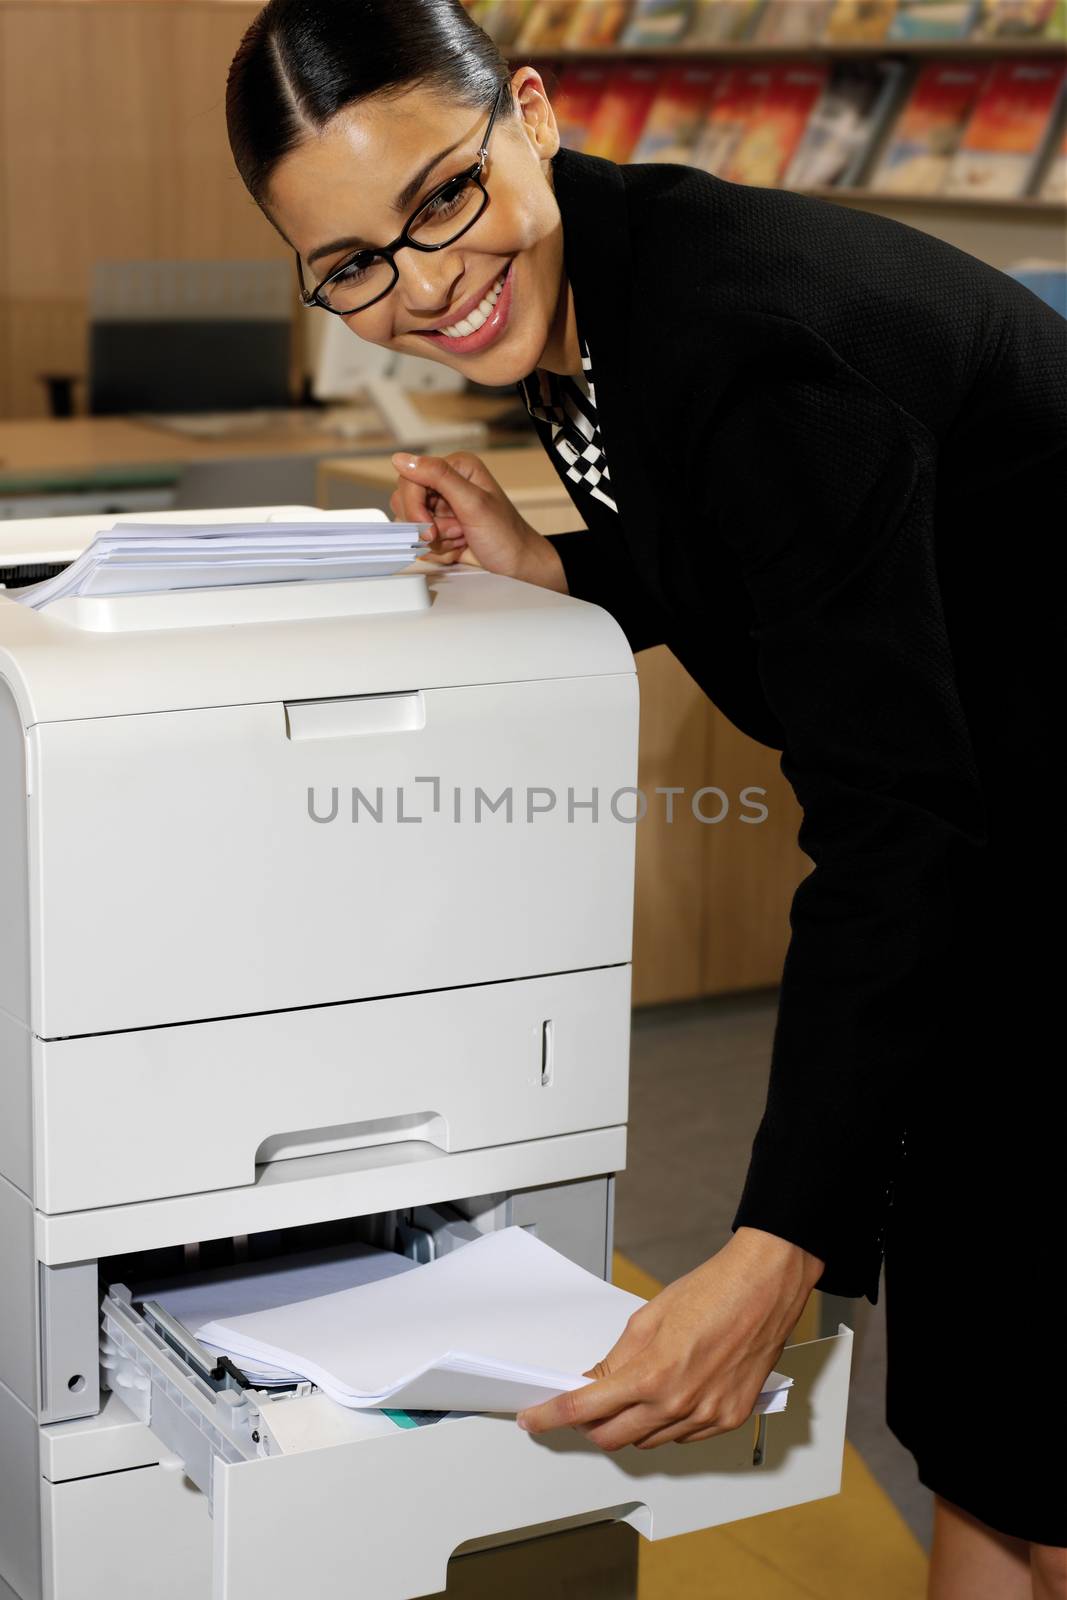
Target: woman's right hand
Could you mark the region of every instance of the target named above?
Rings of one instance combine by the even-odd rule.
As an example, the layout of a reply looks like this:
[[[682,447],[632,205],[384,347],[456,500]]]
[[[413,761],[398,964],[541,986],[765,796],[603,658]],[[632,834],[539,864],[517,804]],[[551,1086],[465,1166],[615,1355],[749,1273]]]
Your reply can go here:
[[[554,546],[524,519],[477,455],[461,450],[445,456],[396,454],[391,458],[400,482],[390,499],[390,509],[397,520],[433,523],[434,530],[431,548],[423,557],[445,565],[464,560],[493,572],[567,593],[562,564]]]

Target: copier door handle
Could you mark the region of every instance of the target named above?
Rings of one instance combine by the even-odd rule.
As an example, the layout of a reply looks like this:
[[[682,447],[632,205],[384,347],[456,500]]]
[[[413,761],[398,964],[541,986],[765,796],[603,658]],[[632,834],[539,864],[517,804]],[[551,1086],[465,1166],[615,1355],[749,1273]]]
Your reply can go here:
[[[420,690],[391,693],[284,702],[286,733],[289,740],[310,740],[419,730],[425,726],[425,702]]]

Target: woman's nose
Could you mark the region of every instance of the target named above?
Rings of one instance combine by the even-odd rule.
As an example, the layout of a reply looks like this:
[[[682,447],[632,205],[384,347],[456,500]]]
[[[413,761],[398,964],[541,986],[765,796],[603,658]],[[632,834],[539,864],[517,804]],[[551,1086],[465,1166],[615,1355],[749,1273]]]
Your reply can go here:
[[[429,318],[438,313],[444,313],[455,300],[455,287],[463,272],[463,262],[446,252],[428,252],[406,251],[407,261],[400,257],[397,262],[400,276],[397,291],[405,307],[410,313]]]

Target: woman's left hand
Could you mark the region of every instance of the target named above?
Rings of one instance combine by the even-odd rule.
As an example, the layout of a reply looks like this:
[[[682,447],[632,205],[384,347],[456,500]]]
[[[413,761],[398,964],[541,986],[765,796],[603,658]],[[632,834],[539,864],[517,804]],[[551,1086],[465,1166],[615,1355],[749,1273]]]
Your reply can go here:
[[[563,1426],[575,1426],[607,1452],[631,1443],[647,1449],[669,1442],[695,1441],[740,1427],[751,1415],[759,1395],[825,1266],[819,1258],[780,1237],[751,1228],[739,1228],[716,1255],[670,1285],[632,1315],[619,1341],[589,1374],[594,1382],[519,1413],[518,1424],[534,1434]]]

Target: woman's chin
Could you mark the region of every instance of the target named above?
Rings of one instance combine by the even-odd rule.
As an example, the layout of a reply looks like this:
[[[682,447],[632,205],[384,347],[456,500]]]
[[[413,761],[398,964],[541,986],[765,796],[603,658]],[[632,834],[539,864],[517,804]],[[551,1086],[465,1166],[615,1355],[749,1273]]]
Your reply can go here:
[[[537,353],[530,355],[525,353],[530,347],[528,341],[517,342],[506,338],[501,341],[500,348],[492,347],[477,355],[450,355],[447,349],[436,343],[432,345],[418,335],[412,335],[394,346],[398,353],[413,354],[445,366],[476,383],[491,387],[513,387],[532,371],[537,361]]]

